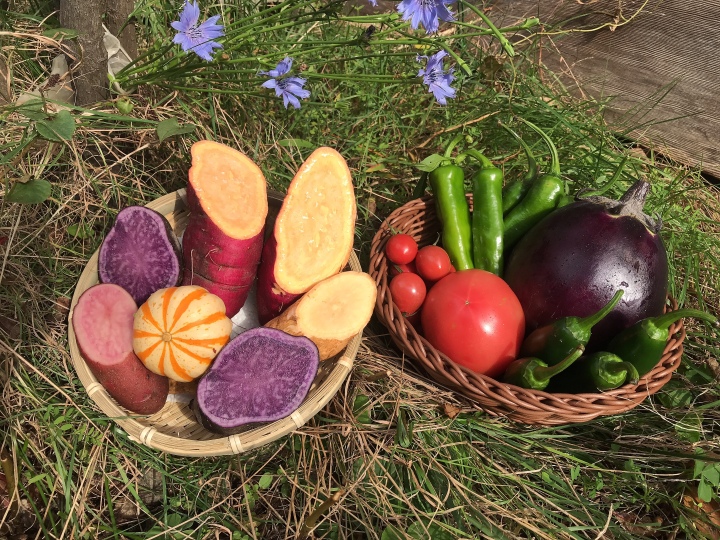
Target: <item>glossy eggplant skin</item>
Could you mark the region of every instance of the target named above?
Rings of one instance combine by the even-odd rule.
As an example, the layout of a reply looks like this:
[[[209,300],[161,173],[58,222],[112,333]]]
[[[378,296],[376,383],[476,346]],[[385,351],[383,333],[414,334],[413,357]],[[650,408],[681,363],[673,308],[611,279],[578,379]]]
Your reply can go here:
[[[517,296],[525,312],[527,332],[566,316],[585,317],[597,311],[610,300],[619,288],[625,291],[620,303],[593,330],[587,350],[597,350],[621,331],[641,319],[661,314],[665,305],[668,281],[668,264],[666,251],[659,234],[651,231],[639,220],[627,215],[612,215],[600,204],[588,201],[577,201],[554,211],[528,232],[512,251],[507,261],[504,277]]]

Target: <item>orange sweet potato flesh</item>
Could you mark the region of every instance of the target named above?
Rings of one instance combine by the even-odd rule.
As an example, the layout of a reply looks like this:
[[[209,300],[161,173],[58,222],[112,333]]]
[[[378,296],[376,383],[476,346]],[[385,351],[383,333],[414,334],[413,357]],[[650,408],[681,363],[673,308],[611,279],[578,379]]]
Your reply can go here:
[[[262,231],[268,211],[265,177],[259,167],[245,154],[221,143],[206,140],[197,142],[191,147],[192,165],[189,171],[189,182],[203,211],[224,234],[235,239],[246,239],[254,237]],[[241,203],[240,207],[232,203]]]
[[[316,284],[279,316],[268,322],[265,326],[278,329],[295,336],[305,336],[312,340],[318,348],[321,361],[331,358],[343,350],[349,341],[367,325],[372,315],[377,295],[376,283],[366,272],[346,271],[334,275]]]

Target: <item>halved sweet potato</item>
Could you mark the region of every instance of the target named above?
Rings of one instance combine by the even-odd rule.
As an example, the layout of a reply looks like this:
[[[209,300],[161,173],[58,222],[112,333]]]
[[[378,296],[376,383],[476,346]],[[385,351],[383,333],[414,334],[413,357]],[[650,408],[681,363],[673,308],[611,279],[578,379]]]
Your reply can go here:
[[[258,283],[258,307],[261,312],[279,313],[272,309],[273,305],[288,305],[283,301],[278,302],[275,297],[279,295],[297,295],[305,292],[318,282],[341,271],[346,264],[353,248],[356,212],[356,203],[351,174],[344,158],[336,151],[327,147],[321,147],[314,151],[302,165],[291,182],[275,223],[273,234],[276,243],[274,256],[263,257],[260,272],[272,277],[264,284]]]
[[[188,204],[190,211],[196,213],[200,210],[210,217],[223,233],[232,238],[241,240],[253,237],[263,230],[268,209],[265,177],[259,167],[247,156],[241,152],[221,143],[206,140],[197,142],[191,147],[192,165],[189,171],[189,182],[194,192],[188,195]]]
[[[183,285],[193,284],[202,286],[223,299],[226,305],[226,314],[231,317],[242,308],[257,271],[262,250],[265,222],[268,210],[266,183],[263,173],[252,160],[240,152],[220,143],[208,141],[201,141],[194,144],[191,150],[192,158],[187,195],[188,206],[191,212],[187,227],[183,235],[183,255],[185,270]]]
[[[354,336],[358,334],[368,323],[372,315],[377,293],[376,285],[372,277],[363,272],[345,271],[330,277],[320,282],[313,287],[279,316],[267,323],[266,327],[279,329],[291,335],[308,337],[318,348],[321,361],[331,358],[340,352]]]
[[[103,241],[99,251],[98,264],[100,282],[117,284],[129,292],[137,304],[145,302],[150,295],[158,289],[177,285],[181,282],[183,271],[180,245],[166,217],[151,209],[143,206],[129,206],[119,212],[112,227]]]
[[[148,370],[133,351],[133,320],[138,307],[131,295],[120,286],[108,283],[101,283],[88,288],[80,297],[71,315],[71,322],[81,354],[97,380],[120,405],[133,412],[140,414],[152,414],[160,410],[165,404],[169,388],[168,379]]]

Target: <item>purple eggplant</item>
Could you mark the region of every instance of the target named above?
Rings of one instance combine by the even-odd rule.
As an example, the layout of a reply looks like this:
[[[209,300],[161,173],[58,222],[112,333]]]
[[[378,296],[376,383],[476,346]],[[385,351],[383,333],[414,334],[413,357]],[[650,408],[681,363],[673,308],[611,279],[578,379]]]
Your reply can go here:
[[[595,351],[622,330],[642,319],[659,315],[663,312],[668,287],[668,264],[666,251],[659,234],[661,222],[643,213],[644,202],[650,187],[647,182],[639,180],[618,201],[602,197],[590,197],[579,200],[556,210],[531,229],[513,249],[507,261],[504,277],[517,296],[524,310],[528,332],[564,317],[586,317],[602,308],[618,290],[624,290],[622,300],[593,330],[587,349]]]

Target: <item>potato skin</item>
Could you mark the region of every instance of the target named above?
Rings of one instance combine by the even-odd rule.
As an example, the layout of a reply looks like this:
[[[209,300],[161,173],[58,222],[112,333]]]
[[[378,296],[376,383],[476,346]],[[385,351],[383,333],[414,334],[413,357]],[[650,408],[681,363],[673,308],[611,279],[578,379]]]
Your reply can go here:
[[[116,402],[121,406],[137,414],[152,414],[162,409],[166,401],[169,390],[169,382],[167,378],[156,374],[147,369],[133,352],[132,343],[133,318],[137,307],[129,293],[117,285],[111,284],[97,284],[86,290],[80,297],[71,316],[71,320],[80,352],[94,376]]]
[[[219,283],[209,278],[194,272],[185,272],[185,278],[184,285],[196,285],[202,287],[212,294],[216,295],[225,303],[226,315],[231,318],[240,311],[248,298],[254,278],[249,280],[246,284],[234,285]]]
[[[133,352],[129,352],[121,361],[113,365],[109,366],[95,362],[81,350],[81,354],[95,376],[110,395],[121,406],[137,414],[148,415],[156,413],[162,409],[166,401],[169,390],[169,379],[156,374],[147,369]]]
[[[289,293],[281,289],[276,281],[274,272],[277,253],[277,242],[273,234],[266,241],[262,251],[261,263],[258,270],[257,302],[258,308],[258,315],[260,324],[264,325],[279,315],[302,295]]]
[[[187,194],[188,206],[191,212],[182,240],[183,256],[185,270],[183,284],[201,286],[222,299],[226,307],[226,314],[230,317],[234,316],[244,305],[256,276],[263,247],[264,228],[255,236],[245,239],[232,238],[223,232],[202,209],[191,185],[189,184]]]

